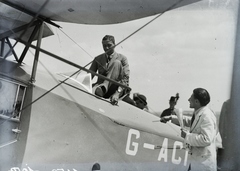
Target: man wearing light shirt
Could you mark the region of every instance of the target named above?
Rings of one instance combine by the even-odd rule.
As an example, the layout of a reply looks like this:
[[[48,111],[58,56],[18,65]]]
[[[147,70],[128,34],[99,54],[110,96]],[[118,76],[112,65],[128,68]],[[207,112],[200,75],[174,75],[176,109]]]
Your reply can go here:
[[[181,135],[184,139],[184,142],[187,147],[189,151],[189,164],[188,171],[217,171],[216,158],[216,149],[215,140],[217,132],[216,118],[214,114],[207,106],[210,101],[210,96],[207,90],[200,88],[195,88],[191,96],[188,100],[190,104],[190,108],[194,108],[194,112],[192,118],[187,117],[183,117],[183,122],[185,127],[190,127],[189,131],[182,130]],[[177,117],[172,117],[172,123],[178,123]]]
[[[207,90],[200,88],[195,88],[191,96],[188,100],[190,104],[190,108],[194,108],[194,113],[191,119],[184,118],[184,126],[190,126],[190,131],[186,133],[183,129],[181,136],[185,139],[185,143],[190,145],[189,156],[190,166],[189,170],[194,171],[217,171],[216,162],[216,152],[215,139],[217,131],[216,118],[214,114],[207,106],[210,101],[210,96]]]

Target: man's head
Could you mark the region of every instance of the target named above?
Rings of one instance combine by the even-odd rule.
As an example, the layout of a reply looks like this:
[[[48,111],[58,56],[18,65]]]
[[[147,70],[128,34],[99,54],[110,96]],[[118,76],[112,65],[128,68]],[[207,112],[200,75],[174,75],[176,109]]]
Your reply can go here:
[[[111,55],[114,51],[115,45],[115,41],[114,37],[110,35],[105,35],[107,36],[104,36],[102,40],[102,44],[103,48],[107,55]]]
[[[193,90],[193,94],[191,96],[188,101],[190,102],[190,108],[198,109],[199,108],[203,106],[206,106],[210,101],[210,96],[207,90],[202,88],[197,88]]]
[[[145,108],[147,104],[147,100],[145,96],[141,94],[138,93],[134,93],[134,95],[133,99],[135,102],[137,107],[141,109],[144,109]]]

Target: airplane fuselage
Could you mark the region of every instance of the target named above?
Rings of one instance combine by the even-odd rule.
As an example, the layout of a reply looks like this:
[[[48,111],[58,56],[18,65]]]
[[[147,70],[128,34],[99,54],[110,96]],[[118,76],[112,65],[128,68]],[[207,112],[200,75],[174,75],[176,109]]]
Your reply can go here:
[[[58,79],[54,80],[43,73],[38,75],[41,83],[33,85],[29,83],[29,74],[15,64],[8,62],[4,64],[13,70],[6,72],[1,69],[1,76],[2,90],[9,90],[11,84],[18,85],[22,85],[21,89],[10,88],[12,92],[6,91],[2,91],[1,101],[7,100],[14,104],[15,100],[11,101],[8,97],[13,96],[17,91],[18,100],[22,100],[21,114],[13,117],[10,113],[10,105],[1,106],[3,112],[9,110],[9,114],[2,112],[0,121],[1,133],[0,156],[0,160],[5,162],[1,165],[1,171],[9,170],[14,171],[25,170],[65,170],[90,170],[94,163],[98,162],[104,170],[151,170],[175,168],[179,170],[186,170],[188,154],[185,150],[183,144],[178,136],[179,132],[175,132],[176,127],[172,127],[172,132],[167,132],[167,128],[171,129],[171,126],[165,127],[163,123],[158,123],[152,122],[152,129],[147,123],[147,117],[152,121],[158,119],[157,117],[128,104],[120,101],[118,106],[113,106],[107,101],[98,98],[88,93],[81,91],[80,87],[76,88],[76,85],[70,86],[69,82],[64,83],[60,86],[37,101],[34,100],[48,91],[49,87],[53,86],[60,82]],[[154,130],[155,126],[158,129],[166,129],[166,134],[170,137],[160,136],[162,130]],[[20,97],[20,90],[22,90],[26,93]]]

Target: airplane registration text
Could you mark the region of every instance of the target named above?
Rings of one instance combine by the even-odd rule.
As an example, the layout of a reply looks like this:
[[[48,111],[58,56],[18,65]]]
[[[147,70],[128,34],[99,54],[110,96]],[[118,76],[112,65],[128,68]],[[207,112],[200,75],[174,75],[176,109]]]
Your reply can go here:
[[[126,151],[125,149],[126,154],[133,156],[136,156],[140,147],[139,148],[140,143],[136,142],[140,139],[140,131],[134,129],[130,129],[128,133],[127,141],[126,146]],[[183,143],[178,141],[175,141],[172,149],[173,150],[172,153],[171,162],[174,164],[180,164],[182,161],[185,167],[187,164],[188,152],[186,149],[184,156],[181,157],[176,155],[177,151],[177,149],[179,150],[183,149]],[[169,151],[168,146],[168,138],[164,138],[163,142],[161,147],[159,153],[157,160],[160,161],[168,162],[168,155]],[[151,150],[156,150],[156,149],[155,145],[147,143],[143,143],[143,148]]]

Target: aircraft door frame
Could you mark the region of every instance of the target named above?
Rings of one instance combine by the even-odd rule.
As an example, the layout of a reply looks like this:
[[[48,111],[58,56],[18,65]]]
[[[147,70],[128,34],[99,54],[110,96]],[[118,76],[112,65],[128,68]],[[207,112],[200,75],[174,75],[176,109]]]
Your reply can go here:
[[[17,141],[18,135],[21,131],[19,129],[21,114],[23,112],[21,112],[23,105],[25,97],[26,91],[27,86],[20,83],[16,81],[12,81],[5,78],[0,78],[0,136],[0,148],[15,142]]]

